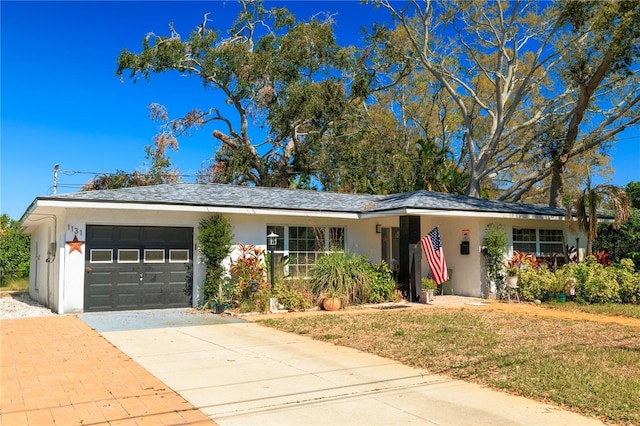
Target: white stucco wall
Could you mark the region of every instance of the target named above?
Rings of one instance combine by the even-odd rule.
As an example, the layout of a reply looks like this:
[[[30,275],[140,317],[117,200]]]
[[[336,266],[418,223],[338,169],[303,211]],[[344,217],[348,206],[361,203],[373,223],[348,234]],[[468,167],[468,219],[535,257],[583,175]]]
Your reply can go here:
[[[31,235],[29,293],[31,298],[49,307],[55,312],[60,312],[60,276],[62,268],[60,259],[63,259],[64,241],[60,227],[60,216],[65,213],[53,214],[44,214],[34,215],[33,220],[37,225]]]
[[[83,310],[85,266],[86,251],[83,245],[82,255],[76,251],[71,253],[65,241],[72,241],[77,234],[79,241],[86,241],[86,225],[139,226],[169,226],[190,227],[194,229],[193,254],[194,307],[202,301],[200,287],[204,277],[204,263],[197,249],[198,223],[216,212],[156,210],[151,208],[123,209],[113,206],[109,208],[58,208],[39,211],[33,218],[31,261],[30,293],[33,298],[61,313],[79,312]],[[451,280],[443,286],[445,294],[481,297],[486,284],[482,266],[484,260],[480,251],[484,230],[489,223],[498,222],[504,225],[511,245],[511,230],[513,226],[546,229],[567,229],[564,220],[526,220],[511,218],[496,219],[483,215],[472,215],[446,216],[434,214],[421,214],[421,236],[437,225],[440,229],[447,266],[451,271]],[[266,226],[271,225],[291,225],[317,227],[328,226],[345,227],[345,242],[347,250],[367,256],[375,264],[381,261],[381,235],[375,232],[376,224],[386,227],[399,227],[399,216],[358,219],[327,214],[323,217],[297,216],[292,213],[282,212],[272,215],[260,214],[248,210],[224,214],[230,219],[234,233],[232,241],[236,243],[253,244],[266,248]],[[471,250],[468,255],[460,255],[460,244],[463,239],[463,232],[467,232]],[[421,255],[422,276],[427,276],[428,266],[425,258],[418,244],[417,252]],[[46,262],[52,241],[56,243],[56,255],[53,262]],[[575,245],[576,233],[568,233],[567,244]],[[582,246],[587,245],[584,237],[580,241]]]
[[[438,225],[442,241],[445,258],[450,274],[450,280],[443,284],[442,291],[446,294],[481,297],[481,278],[478,273],[480,264],[479,240],[480,242],[479,220],[473,217],[451,218],[432,216],[422,216],[421,221],[421,235],[425,235]],[[470,253],[466,255],[460,255],[460,244],[463,239],[463,231],[467,232],[470,243]],[[423,277],[428,275],[428,263],[420,247],[422,258],[422,267]]]

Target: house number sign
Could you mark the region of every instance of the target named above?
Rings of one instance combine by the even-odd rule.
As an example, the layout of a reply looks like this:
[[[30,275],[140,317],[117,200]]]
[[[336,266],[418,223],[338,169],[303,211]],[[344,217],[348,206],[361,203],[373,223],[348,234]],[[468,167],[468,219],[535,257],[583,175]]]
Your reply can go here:
[[[70,254],[76,251],[82,254],[82,246],[84,245],[84,241],[78,240],[78,234],[82,239],[83,230],[68,223],[67,228],[67,236],[69,232],[73,234],[73,240],[64,242],[69,246],[69,254]]]

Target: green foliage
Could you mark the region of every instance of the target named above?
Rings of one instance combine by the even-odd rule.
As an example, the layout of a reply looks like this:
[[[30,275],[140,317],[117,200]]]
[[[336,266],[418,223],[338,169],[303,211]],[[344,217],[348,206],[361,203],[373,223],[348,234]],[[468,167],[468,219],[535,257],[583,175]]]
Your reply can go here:
[[[199,225],[198,243],[200,252],[205,259],[205,263],[206,273],[203,288],[203,292],[205,305],[211,302],[226,303],[223,287],[227,281],[224,278],[225,271],[222,262],[230,253],[233,228],[228,218],[218,214],[209,218],[203,219]]]
[[[587,303],[618,303],[622,300],[619,295],[620,287],[617,280],[616,267],[604,267],[595,261],[593,258],[589,257],[587,262],[578,265],[575,272],[577,282],[576,285],[576,301]]]
[[[103,190],[154,185],[178,182],[178,171],[172,168],[170,161],[166,154],[167,148],[177,148],[177,142],[168,138],[164,135],[157,135],[154,146],[145,146],[146,158],[151,161],[151,166],[147,172],[136,171],[129,173],[121,170],[117,170],[113,173],[103,173],[96,176],[84,184],[81,189],[82,191]],[[159,114],[156,110],[155,114]]]
[[[312,293],[319,303],[324,297],[337,297],[341,299],[343,306],[372,302],[379,302],[392,300],[396,297],[395,288],[395,283],[391,277],[391,273],[386,265],[374,265],[364,256],[346,252],[332,252],[322,256],[311,270]]]
[[[633,262],[629,259],[624,259],[618,264],[605,268],[592,257],[588,257],[585,263],[570,263],[563,266],[553,273],[543,266],[537,270],[529,267],[520,270],[518,284],[524,301],[543,300],[549,294],[570,294],[570,289],[574,289],[576,302],[590,304],[625,303],[640,304],[640,272],[635,272]]]
[[[619,265],[615,270],[617,280],[619,284],[619,295],[622,303],[640,304],[640,272],[634,272],[635,265],[631,259],[622,259],[619,264]]]
[[[640,209],[640,182],[630,181],[625,188],[625,190],[629,198],[632,207],[636,209]]]
[[[284,305],[285,308],[292,311],[302,311],[310,309],[313,305],[312,300],[312,291],[310,283],[306,280],[302,279],[293,279],[291,280],[287,280],[277,287],[276,290],[275,296],[280,304]]]
[[[611,255],[614,262],[618,262],[625,258],[630,258],[634,259],[637,270],[640,270],[640,258],[636,262],[636,253],[640,253],[640,210],[634,208],[631,212],[629,220],[618,228],[610,224],[599,224],[597,236],[593,243],[593,247],[594,253],[602,249]]]
[[[423,277],[421,280],[422,288],[422,290],[435,290],[437,287],[434,280],[430,278]]]
[[[19,222],[12,219],[5,213],[0,216],[0,269],[2,272],[2,285],[4,285],[6,279],[17,279],[29,276],[30,260],[30,236],[21,233],[21,227]]]
[[[356,61],[361,52],[336,44],[331,16],[319,14],[304,22],[297,21],[286,8],[265,9],[263,1],[242,1],[241,11],[230,28],[210,28],[206,21],[185,37],[181,37],[171,24],[169,35],[148,34],[144,39],[139,53],[123,50],[118,57],[117,77],[127,75],[135,81],[139,78],[150,79],[153,74],[177,71],[182,75],[201,80],[205,88],[216,91],[232,106],[232,111],[215,108],[195,109],[178,118],[171,119],[164,113],[155,117],[163,123],[160,133],[171,140],[212,123],[221,123],[221,129],[214,128],[213,134],[220,146],[213,161],[201,170],[199,180],[286,187],[293,181],[310,182],[317,165],[315,157],[325,136],[339,132],[339,124],[348,120],[359,98],[368,94],[373,80],[366,78],[368,72]],[[256,133],[248,130],[254,120],[263,130],[264,140],[254,140]],[[350,91],[350,81],[358,81],[356,90]],[[218,35],[224,32],[230,36],[223,38]]]
[[[393,279],[391,271],[385,262],[377,265],[367,261],[368,272],[367,273],[371,275],[371,283],[366,298],[366,302],[371,303],[379,303],[398,300],[399,296],[396,283]]]
[[[508,238],[505,229],[501,224],[492,223],[487,226],[482,240],[483,252],[485,258],[487,269],[489,279],[495,283],[498,294],[501,294],[505,284],[505,280],[503,264],[507,249]]]
[[[238,242],[237,247],[239,253],[232,262],[229,269],[238,290],[236,295],[240,304],[250,301],[250,305],[254,307],[259,306],[261,311],[268,307],[268,303],[263,303],[265,298],[270,297],[271,291],[271,285],[267,280],[266,268],[264,264],[264,249],[254,245],[246,245]]]
[[[556,277],[545,265],[538,270],[527,267],[520,271],[518,281],[518,286],[520,290],[522,299],[526,301],[544,300],[548,292],[548,289],[554,285]]]

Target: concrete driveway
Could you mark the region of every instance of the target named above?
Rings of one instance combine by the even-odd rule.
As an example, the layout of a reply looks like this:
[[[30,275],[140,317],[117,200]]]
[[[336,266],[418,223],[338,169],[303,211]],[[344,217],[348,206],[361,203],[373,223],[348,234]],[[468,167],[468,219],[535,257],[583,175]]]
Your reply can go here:
[[[601,422],[520,397],[505,394],[475,385],[404,366],[396,362],[355,350],[313,340],[307,337],[282,332],[233,318],[201,313],[193,314],[184,309],[122,313],[80,314],[81,318],[118,348],[220,425],[397,425],[402,424],[471,425],[595,425]]]

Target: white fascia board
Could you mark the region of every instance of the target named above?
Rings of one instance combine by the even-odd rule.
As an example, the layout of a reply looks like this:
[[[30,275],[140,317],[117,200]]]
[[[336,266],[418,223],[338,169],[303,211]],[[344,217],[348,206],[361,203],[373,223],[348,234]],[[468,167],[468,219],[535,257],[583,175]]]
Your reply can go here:
[[[157,211],[176,212],[213,213],[230,214],[284,216],[311,217],[333,218],[346,219],[359,219],[358,213],[319,211],[293,210],[261,208],[229,207],[217,206],[202,206],[170,204],[111,202],[73,201],[47,200],[38,200],[38,206],[44,207],[92,209],[119,210]]]
[[[398,209],[381,212],[363,213],[360,218],[380,218],[392,216],[403,215],[430,216],[461,217],[486,218],[515,219],[557,220],[565,220],[565,218],[560,216],[552,215],[513,213],[490,212],[472,211],[448,210],[405,209]]]

